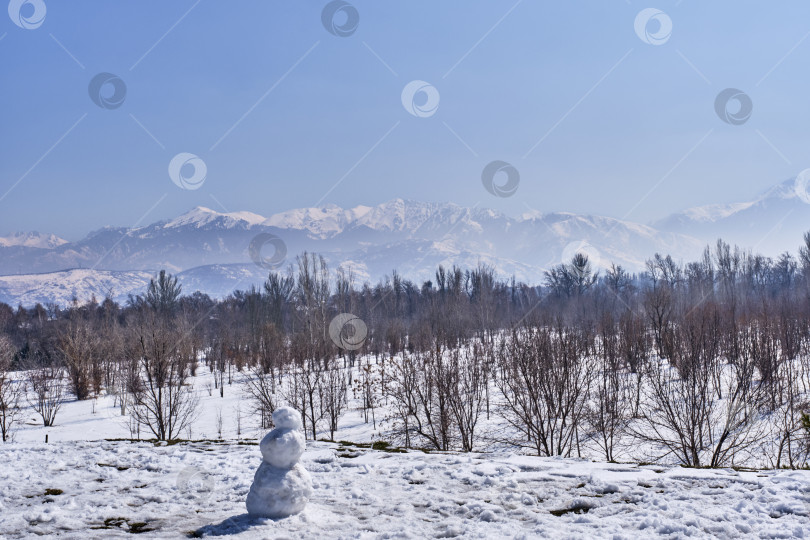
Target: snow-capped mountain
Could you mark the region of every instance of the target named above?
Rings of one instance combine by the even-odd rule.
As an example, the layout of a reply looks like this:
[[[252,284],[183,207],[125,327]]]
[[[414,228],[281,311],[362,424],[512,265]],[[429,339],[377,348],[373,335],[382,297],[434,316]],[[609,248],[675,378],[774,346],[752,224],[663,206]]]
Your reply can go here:
[[[75,298],[82,305],[93,299],[100,302],[107,296],[122,304],[128,300],[128,296],[142,293],[156,272],[142,270],[124,271],[74,269],[40,274],[29,274],[0,276],[0,301],[15,306],[19,304],[25,306],[55,304],[63,306],[71,306]],[[237,264],[204,266],[177,273],[178,280],[185,292],[203,291],[214,297],[221,298],[237,289],[246,290],[252,285],[260,286],[267,276],[264,270],[254,265]]]
[[[108,294],[121,303],[125,301],[129,292],[144,290],[152,276],[152,272],[142,271],[117,271],[74,269],[64,271],[41,274],[29,274],[0,276],[0,300],[15,307],[19,304],[29,307],[38,303],[45,305],[53,303],[62,306],[70,306],[75,298],[81,305],[94,298],[100,303]]]
[[[784,251],[795,252],[802,241],[802,234],[810,229],[810,196],[800,179],[789,179],[767,190],[751,201],[727,204],[717,204],[691,208],[656,222],[653,226],[660,230],[691,236],[712,244],[718,239],[772,256]]]
[[[5,237],[0,237],[0,247],[22,247],[46,249],[52,249],[69,242],[53,234],[42,234],[35,231],[33,232],[17,232]]]
[[[201,228],[212,224],[218,227],[225,229],[236,227],[245,224],[248,226],[258,225],[265,221],[265,217],[249,212],[219,213],[204,207],[196,207],[196,208],[176,218],[165,223],[163,228],[180,228],[184,227]]]
[[[339,266],[351,268],[357,282],[375,281],[395,270],[403,276],[418,281],[431,278],[438,265],[472,267],[482,262],[493,266],[501,277],[515,276],[519,280],[534,284],[542,282],[543,270],[570,258],[579,248],[587,252],[596,266],[604,268],[615,262],[631,270],[641,270],[645,260],[658,250],[683,259],[697,256],[704,243],[683,234],[661,231],[649,226],[605,217],[558,213],[545,214],[533,213],[514,218],[490,209],[466,208],[451,203],[427,203],[397,199],[375,206],[304,208],[264,217],[250,212],[221,213],[200,206],[178,217],[131,229],[108,227],[92,232],[79,242],[57,242],[48,249],[24,245],[0,246],[0,300],[8,303],[55,302],[65,305],[75,296],[84,301],[94,294],[98,300],[111,293],[116,300],[141,291],[153,273],[162,268],[177,274],[188,292],[198,289],[216,296],[262,283],[268,271],[252,262],[249,250],[252,239],[264,232],[280,237],[288,251],[283,266],[293,263],[296,255],[306,250],[323,254],[332,268]]]

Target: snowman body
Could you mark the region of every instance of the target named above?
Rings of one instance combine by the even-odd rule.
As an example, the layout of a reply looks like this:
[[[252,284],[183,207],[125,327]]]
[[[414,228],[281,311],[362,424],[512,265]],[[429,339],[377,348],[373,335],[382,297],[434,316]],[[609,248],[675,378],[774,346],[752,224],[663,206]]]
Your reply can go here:
[[[276,427],[263,438],[260,444],[262,462],[256,472],[246,501],[247,511],[252,516],[278,519],[299,513],[303,510],[312,492],[312,483],[310,475],[298,462],[306,446],[305,439],[301,430],[302,426],[300,414],[290,407],[282,407],[273,412],[273,419]]]

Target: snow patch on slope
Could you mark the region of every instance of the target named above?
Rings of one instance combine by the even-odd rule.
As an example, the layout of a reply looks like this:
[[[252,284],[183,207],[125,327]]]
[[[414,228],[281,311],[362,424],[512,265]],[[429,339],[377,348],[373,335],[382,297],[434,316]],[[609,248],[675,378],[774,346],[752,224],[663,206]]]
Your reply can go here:
[[[751,207],[756,202],[747,202],[743,203],[717,204],[696,207],[685,210],[683,213],[688,218],[701,223],[709,223],[726,218],[736,213]]]

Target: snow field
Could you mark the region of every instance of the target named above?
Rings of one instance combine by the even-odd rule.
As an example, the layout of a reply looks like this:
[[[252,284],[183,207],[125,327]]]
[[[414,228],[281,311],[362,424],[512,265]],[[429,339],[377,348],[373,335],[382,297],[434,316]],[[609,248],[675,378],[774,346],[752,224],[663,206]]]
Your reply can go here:
[[[50,443],[17,443],[3,446],[0,473],[0,538],[25,538],[46,535],[80,538],[129,537],[130,532],[143,532],[149,538],[232,535],[239,538],[633,538],[645,537],[800,538],[810,537],[810,474],[806,471],[747,471],[668,468],[501,454],[395,453],[324,442],[311,442],[301,461],[313,478],[314,495],[303,513],[281,520],[250,519],[243,504],[261,457],[258,445],[210,442],[182,443],[170,446],[114,441]]]
[[[301,462],[313,478],[313,496],[303,513],[277,521],[249,518],[244,502],[262,456],[258,442],[268,431],[259,428],[251,404],[243,394],[238,372],[220,399],[218,390],[208,391],[213,377],[203,365],[189,381],[200,398],[200,415],[184,438],[218,439],[217,415],[222,415],[222,441],[203,441],[157,446],[152,443],[104,440],[129,437],[128,416],[121,416],[113,396],[64,403],[54,427],[43,428],[29,408],[13,442],[0,445],[0,539],[59,535],[68,538],[128,537],[137,531],[149,538],[232,535],[239,538],[683,538],[810,538],[810,471],[705,469],[593,462],[582,459],[540,458],[515,454],[499,444],[495,453],[401,453],[367,449],[351,444],[309,441]],[[359,442],[388,440],[385,405],[376,410],[377,426],[364,422],[358,399],[349,391],[349,408],[341,419],[335,439]],[[482,431],[502,427],[502,421],[495,413],[488,422],[482,414]],[[241,440],[237,440],[237,424],[241,423]]]

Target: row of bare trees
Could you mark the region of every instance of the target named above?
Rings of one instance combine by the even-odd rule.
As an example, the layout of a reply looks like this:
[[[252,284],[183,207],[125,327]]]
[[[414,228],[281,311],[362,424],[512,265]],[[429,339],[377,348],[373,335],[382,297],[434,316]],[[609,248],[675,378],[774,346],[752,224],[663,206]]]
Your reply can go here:
[[[547,271],[543,287],[498,280],[492,268],[483,265],[471,270],[439,267],[434,279],[419,286],[395,273],[375,286],[356,284],[350,271],[330,271],[323,257],[304,253],[284,272],[270,274],[262,290],[239,291],[218,302],[198,292],[184,297],[175,278],[161,271],[145,293],[120,306],[111,300],[63,309],[56,306],[12,309],[0,304],[0,325],[9,354],[0,354],[0,418],[17,418],[22,394],[49,426],[68,392],[79,401],[107,392],[138,427],[160,439],[178,438],[197,416],[198,393],[190,384],[200,365],[221,398],[239,373],[255,407],[254,421],[265,428],[278,402],[289,402],[301,411],[308,437],[337,436],[340,419],[351,403],[358,404],[366,421],[386,420],[393,436],[405,446],[467,451],[499,444],[517,445],[540,455],[577,455],[596,451],[608,459],[671,459],[690,466],[723,466],[755,455],[777,466],[807,463],[806,419],[810,373],[810,238],[808,234],[797,259],[787,253],[774,260],[719,243],[698,260],[684,265],[657,253],[647,262],[646,271],[634,276],[614,265],[600,276],[583,253]],[[328,333],[333,317],[347,311],[363,319],[369,331],[358,350],[340,349]],[[29,382],[22,392],[12,373],[25,368]]]
[[[810,456],[810,434],[807,430],[808,395],[804,388],[810,380],[809,351],[802,352],[802,357],[780,363],[772,384],[757,365],[762,336],[751,326],[737,329],[732,337],[720,331],[717,307],[708,302],[668,330],[670,358],[656,355],[651,334],[645,327],[603,321],[593,333],[552,320],[526,324],[500,335],[494,347],[474,340],[457,349],[403,355],[395,361],[386,387],[379,392],[391,401],[392,433],[404,446],[466,451],[504,445],[522,447],[540,456],[602,455],[605,460],[668,461],[685,465],[718,467],[750,464],[803,467]],[[739,356],[733,361],[721,351],[725,340],[737,340]],[[495,418],[481,429],[483,415]]]
[[[521,446],[541,455],[581,455],[587,448],[602,453],[605,459],[670,460],[689,466],[716,467],[751,463],[796,467],[807,466],[810,453],[810,287],[810,235],[806,235],[798,263],[787,253],[776,261],[744,253],[719,241],[714,251],[707,249],[701,261],[681,266],[668,257],[654,256],[641,276],[630,276],[616,266],[599,279],[583,254],[547,273],[545,296],[535,310],[506,331],[460,342],[458,347],[444,350],[437,338],[434,349],[400,358],[388,388],[380,390],[392,400],[395,432],[406,446],[466,450],[502,443]],[[465,372],[464,368],[445,369],[458,354],[476,355],[477,349],[487,349],[483,387],[488,392],[484,401],[475,401],[480,392],[457,383]],[[488,416],[492,401],[499,419],[470,442],[467,418],[477,419],[485,403]],[[472,417],[458,415],[458,402],[471,404]]]

